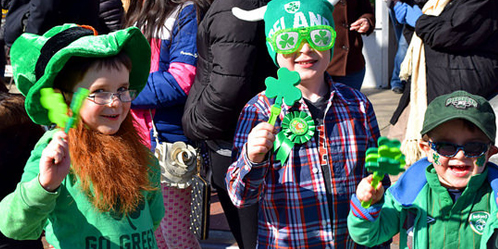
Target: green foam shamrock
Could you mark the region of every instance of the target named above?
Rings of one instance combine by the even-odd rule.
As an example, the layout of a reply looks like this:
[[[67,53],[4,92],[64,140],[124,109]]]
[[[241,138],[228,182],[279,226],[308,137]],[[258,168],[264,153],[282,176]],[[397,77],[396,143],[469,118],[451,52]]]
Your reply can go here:
[[[270,117],[268,123],[274,125],[277,118],[281,110],[282,98],[286,105],[291,106],[302,97],[301,91],[296,86],[301,82],[300,77],[298,72],[291,71],[286,68],[281,68],[277,70],[278,79],[271,77],[267,77],[265,81],[266,88],[265,95],[269,98],[276,98],[275,103],[271,106]]]
[[[300,112],[296,111],[286,114],[282,121],[282,129],[277,135],[274,144],[274,151],[277,152],[275,159],[284,163],[286,161],[292,149],[295,144],[303,144],[310,140],[314,133],[316,128],[313,119],[305,112]]]
[[[41,97],[40,102],[43,107],[48,110],[48,116],[49,120],[65,130],[66,133],[68,133],[69,129],[75,126],[75,122],[79,116],[79,112],[83,102],[87,97],[89,93],[89,90],[83,88],[79,88],[74,94],[70,107],[72,114],[69,118],[68,113],[68,108],[61,93],[57,93],[51,88],[44,88],[40,90]]]
[[[385,175],[386,174],[392,175],[396,175],[404,171],[405,161],[405,157],[400,150],[401,143],[396,139],[391,140],[386,137],[380,137],[378,140],[378,148],[375,147],[367,149],[366,154],[365,166],[368,171],[373,173],[373,178],[371,184],[372,187],[376,188]],[[362,202],[361,205],[366,208],[370,207],[371,201],[366,202]]]
[[[48,116],[49,120],[55,124],[60,127],[64,127],[66,122],[68,118],[67,111],[68,108],[61,93],[55,93],[52,88],[44,88],[40,90],[41,97],[40,102],[43,107],[48,110]]]

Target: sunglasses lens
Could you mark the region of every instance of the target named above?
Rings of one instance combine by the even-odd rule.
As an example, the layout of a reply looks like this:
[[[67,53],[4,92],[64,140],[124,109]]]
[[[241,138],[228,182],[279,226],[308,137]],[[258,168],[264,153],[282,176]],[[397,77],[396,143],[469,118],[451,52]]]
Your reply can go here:
[[[441,155],[448,157],[450,157],[456,154],[457,146],[453,144],[447,143],[436,143],[436,151]]]
[[[315,30],[311,30],[310,33],[310,39],[316,49],[321,50],[321,51],[330,49],[333,45],[334,41],[333,36],[331,30],[325,29],[317,29]]]
[[[474,142],[472,143],[468,143],[464,145],[464,150],[467,157],[476,157],[480,156],[486,152],[487,150],[487,145],[483,143]]]
[[[294,32],[290,31],[291,32],[284,32],[277,34],[276,33],[275,42],[274,46],[275,45],[278,52],[289,52],[294,50],[298,46],[297,41],[298,43],[299,34],[298,32]]]
[[[461,147],[458,145],[451,143],[440,142],[438,143],[433,143],[436,151],[439,154],[446,157],[452,157],[456,155],[459,149],[463,149],[465,157],[478,157],[482,155],[486,152],[488,148],[487,144],[478,142],[473,142],[467,143]]]

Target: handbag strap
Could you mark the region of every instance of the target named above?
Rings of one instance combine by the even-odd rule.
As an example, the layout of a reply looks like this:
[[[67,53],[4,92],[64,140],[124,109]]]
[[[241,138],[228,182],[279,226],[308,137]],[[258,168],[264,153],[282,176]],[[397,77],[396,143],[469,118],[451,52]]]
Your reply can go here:
[[[156,144],[159,144],[158,134],[155,123],[154,123],[152,114],[151,109],[147,109],[149,110],[149,115],[150,113],[151,120],[153,131],[153,136],[156,141]]]
[[[201,177],[201,173],[200,175],[202,164],[202,157],[200,149],[200,147],[197,147],[196,150],[196,159],[197,163],[196,168],[197,166],[196,171],[197,171],[196,175],[200,177]]]

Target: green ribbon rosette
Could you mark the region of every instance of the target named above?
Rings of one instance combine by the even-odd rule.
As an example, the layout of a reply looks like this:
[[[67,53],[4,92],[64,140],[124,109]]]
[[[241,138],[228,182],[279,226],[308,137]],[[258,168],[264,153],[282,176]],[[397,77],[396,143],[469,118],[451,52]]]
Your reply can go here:
[[[294,111],[285,115],[282,121],[282,130],[278,133],[274,142],[274,152],[276,152],[276,160],[282,162],[282,165],[286,161],[295,144],[303,144],[310,140],[314,133],[316,128],[313,119],[305,112]]]

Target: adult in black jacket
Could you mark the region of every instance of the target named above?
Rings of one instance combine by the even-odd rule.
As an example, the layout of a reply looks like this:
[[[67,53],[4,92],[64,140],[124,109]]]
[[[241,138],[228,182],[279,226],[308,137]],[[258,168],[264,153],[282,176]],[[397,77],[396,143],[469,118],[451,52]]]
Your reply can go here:
[[[453,0],[447,4],[442,13],[438,16],[423,15],[416,21],[415,32],[423,40],[426,58],[427,80],[427,96],[428,103],[438,96],[458,90],[464,90],[470,93],[480,95],[488,99],[498,92],[498,0]]]
[[[464,90],[484,97],[488,100],[498,93],[498,14],[498,0],[453,0],[447,4],[439,16],[421,15],[415,23],[415,33],[423,40],[426,61],[427,103],[431,102],[435,97],[458,90]],[[406,105],[406,100],[409,96],[409,92],[404,92],[405,101],[401,101],[397,111],[391,121],[392,125],[397,122],[397,117]]]
[[[99,23],[99,0],[12,0],[6,17],[5,26],[5,41],[8,46],[11,46],[15,39],[24,32],[38,34],[43,34],[52,27],[66,23],[73,23],[89,25],[98,29]]]
[[[258,205],[238,210],[231,202],[226,191],[224,178],[228,167],[232,163],[231,154],[234,133],[240,111],[249,99],[265,88],[264,79],[269,76],[275,76],[277,68],[268,55],[265,43],[264,22],[248,22],[237,19],[231,12],[232,7],[250,10],[266,5],[269,0],[215,0],[212,4],[199,26],[197,42],[198,53],[197,74],[186,103],[182,121],[185,135],[195,141],[205,141],[208,148],[211,169],[213,174],[212,183],[216,189],[231,230],[240,248],[255,248],[257,232],[257,215]]]

